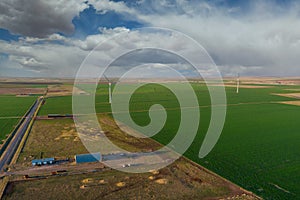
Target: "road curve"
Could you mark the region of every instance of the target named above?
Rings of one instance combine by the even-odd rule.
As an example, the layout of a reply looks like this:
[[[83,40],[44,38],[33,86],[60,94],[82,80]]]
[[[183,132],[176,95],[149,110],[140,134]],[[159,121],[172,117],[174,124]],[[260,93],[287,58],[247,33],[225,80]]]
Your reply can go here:
[[[16,131],[15,134],[6,148],[6,149],[1,156],[0,161],[0,171],[3,171],[5,167],[9,165],[20,143],[31,121],[35,113],[39,106],[39,105],[43,99],[42,97],[39,97],[32,106],[29,111],[25,117],[24,121],[22,123]]]

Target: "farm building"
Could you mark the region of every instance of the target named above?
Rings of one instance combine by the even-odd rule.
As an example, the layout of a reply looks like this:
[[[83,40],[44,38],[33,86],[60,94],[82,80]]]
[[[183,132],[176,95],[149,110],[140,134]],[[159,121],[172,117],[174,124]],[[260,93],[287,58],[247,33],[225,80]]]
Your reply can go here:
[[[102,157],[100,153],[93,153],[89,154],[83,154],[77,155],[75,156],[75,160],[77,164],[80,163],[96,162],[98,162],[102,160]]]
[[[55,162],[55,158],[45,158],[43,159],[36,159],[32,160],[32,165],[34,166],[39,165],[37,166],[43,165],[54,164]]]
[[[48,118],[73,118],[73,114],[48,114]]]

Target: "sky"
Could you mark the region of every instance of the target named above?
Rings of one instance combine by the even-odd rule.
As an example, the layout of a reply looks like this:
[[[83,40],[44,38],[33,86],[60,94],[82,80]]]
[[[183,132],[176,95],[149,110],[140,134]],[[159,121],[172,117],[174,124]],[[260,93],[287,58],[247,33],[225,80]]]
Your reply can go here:
[[[161,27],[175,30],[184,34],[196,41],[204,48],[218,67],[223,76],[234,76],[238,73],[242,76],[300,76],[300,2],[289,0],[208,0],[204,1],[190,0],[120,0],[116,1],[102,0],[60,0],[54,1],[36,0],[11,0],[0,0],[0,77],[75,77],[77,71],[90,52],[100,43],[105,41],[107,45],[99,54],[99,65],[112,58],[112,51],[125,44],[121,41],[110,40],[116,35],[123,33],[128,34],[127,43],[138,49],[146,44],[151,47],[150,40],[154,43],[163,43],[170,40],[171,35],[158,32],[153,35],[139,30],[148,27]],[[122,61],[115,62],[114,71],[122,70],[136,62],[144,63],[149,62],[157,66],[161,64],[179,65],[185,65],[175,59],[163,60],[154,58],[159,55],[168,57],[169,53],[155,53],[144,50],[144,54],[139,53],[138,59],[133,56]],[[171,43],[165,44],[171,50],[180,48],[198,56],[196,51],[180,40],[173,39]],[[153,38],[148,41],[149,37]]]

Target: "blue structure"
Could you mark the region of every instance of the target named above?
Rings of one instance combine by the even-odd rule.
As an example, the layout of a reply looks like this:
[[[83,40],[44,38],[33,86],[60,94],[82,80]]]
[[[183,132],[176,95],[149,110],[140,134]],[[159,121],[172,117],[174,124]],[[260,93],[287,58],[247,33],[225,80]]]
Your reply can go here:
[[[43,159],[36,159],[32,160],[32,165],[34,166],[38,165],[38,166],[42,165],[53,164],[55,163],[55,158],[45,158]]]
[[[100,153],[93,153],[89,154],[83,154],[77,155],[75,156],[75,160],[77,164],[80,163],[96,162],[98,162],[102,160],[102,157]]]

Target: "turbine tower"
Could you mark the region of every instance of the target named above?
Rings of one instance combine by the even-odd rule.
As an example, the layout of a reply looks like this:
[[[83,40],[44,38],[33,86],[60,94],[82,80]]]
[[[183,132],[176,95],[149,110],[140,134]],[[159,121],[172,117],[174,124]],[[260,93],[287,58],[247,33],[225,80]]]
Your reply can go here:
[[[108,81],[108,88],[109,102],[111,105],[112,101],[112,96],[111,85],[112,85],[109,79],[104,75],[103,74],[104,78]]]
[[[238,72],[237,79],[237,84],[236,93],[238,94],[239,93],[240,81],[240,76]]]

